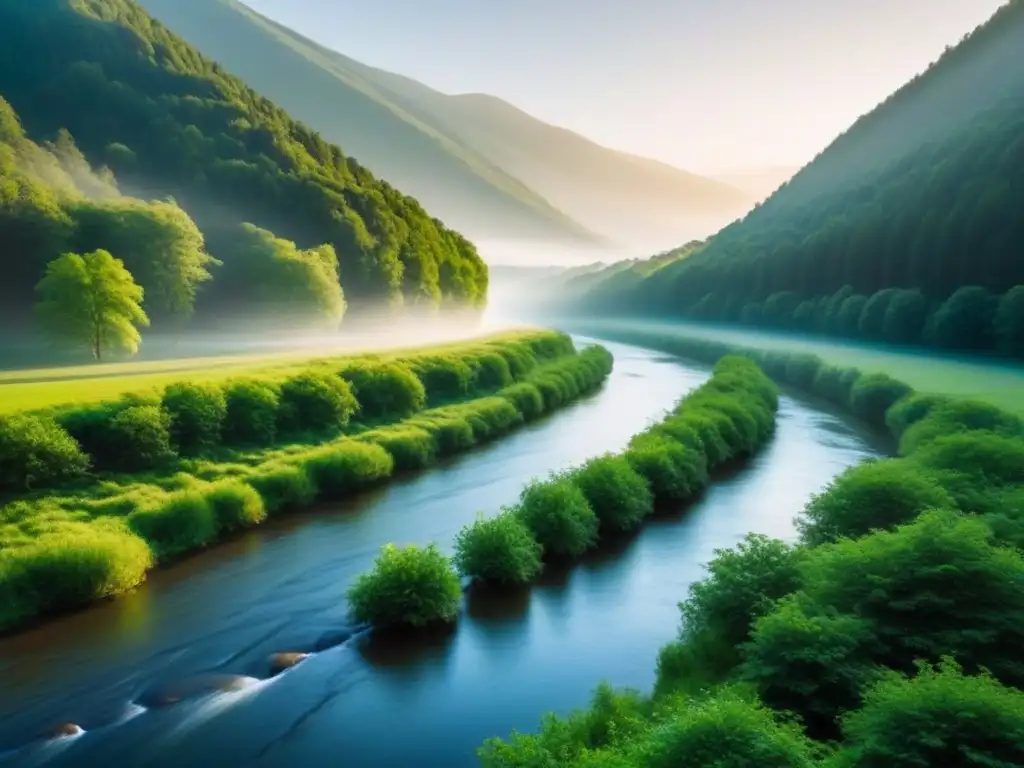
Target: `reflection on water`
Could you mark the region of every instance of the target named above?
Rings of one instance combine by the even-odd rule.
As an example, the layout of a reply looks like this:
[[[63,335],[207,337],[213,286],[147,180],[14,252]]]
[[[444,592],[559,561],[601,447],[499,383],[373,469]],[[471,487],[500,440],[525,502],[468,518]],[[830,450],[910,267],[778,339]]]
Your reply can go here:
[[[657,650],[677,631],[679,602],[717,548],[732,546],[749,530],[792,539],[794,514],[838,472],[875,452],[839,419],[783,397],[776,438],[747,468],[720,479],[691,510],[654,519],[637,534],[607,543],[575,567],[550,566],[532,588],[500,592],[471,587],[456,628],[410,640],[359,632],[346,617],[345,590],[369,566],[383,543],[437,543],[449,553],[456,532],[483,510],[489,514],[514,501],[525,481],[610,450],[617,450],[707,375],[662,355],[615,344],[616,370],[601,393],[517,434],[425,474],[403,479],[351,504],[279,521],[157,574],[138,593],[0,642],[0,749],[23,742],[25,734],[66,721],[81,723],[90,732],[48,759],[51,765],[274,766],[344,764],[364,766],[422,765],[475,765],[474,748],[487,736],[534,728],[543,712],[582,706],[599,680],[642,688],[652,684]],[[142,690],[204,674],[266,675],[270,653],[315,652],[309,659],[268,682],[147,712],[113,728]]]

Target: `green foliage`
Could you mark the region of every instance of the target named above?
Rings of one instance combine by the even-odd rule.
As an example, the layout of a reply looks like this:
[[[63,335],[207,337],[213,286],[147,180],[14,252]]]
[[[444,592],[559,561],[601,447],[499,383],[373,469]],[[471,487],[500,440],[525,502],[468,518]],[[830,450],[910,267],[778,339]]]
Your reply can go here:
[[[222,261],[225,278],[212,284],[200,307],[212,314],[267,300],[289,304],[294,297],[327,315],[338,315],[340,293],[328,278],[340,273],[349,301],[407,301],[410,305],[481,307],[487,298],[488,271],[471,243],[433,218],[417,202],[381,181],[350,157],[194,50],[130,0],[42,1],[29,10],[18,3],[0,10],[0,90],[37,135],[51,136],[64,127],[77,139],[85,159],[94,164],[109,163],[126,186],[160,190],[182,201],[204,235],[210,252]],[[162,281],[170,297],[187,296],[203,263],[186,259],[196,239],[182,238],[180,247],[158,260],[140,254],[139,265],[166,263],[179,278]],[[280,232],[288,245],[251,259],[253,247],[239,247],[243,222]],[[150,228],[133,228],[115,243],[131,242],[146,252]],[[36,57],[28,41],[48,40],[52,56]],[[19,229],[25,242],[53,234],[32,226]],[[327,245],[306,252],[293,249],[291,242]],[[276,283],[287,290],[277,296],[260,288]],[[100,228],[104,243],[114,240]]]
[[[473,360],[473,387],[478,391],[495,391],[513,384],[514,378],[508,362],[497,352],[486,352]]]
[[[272,516],[280,513],[292,511],[308,506],[315,500],[317,493],[316,485],[305,470],[300,467],[280,463],[264,465],[247,477],[247,481],[261,495],[267,513]]]
[[[568,476],[553,475],[549,480],[529,483],[522,492],[515,512],[542,547],[545,556],[556,557],[578,557],[597,544],[599,521],[583,493]]]
[[[215,385],[204,385],[183,382],[169,385],[163,392],[162,407],[169,417],[172,442],[181,455],[197,455],[220,444],[223,426],[227,415],[227,403],[223,391]]]
[[[66,522],[55,528],[50,527],[29,546],[0,549],[0,627],[9,627],[31,617],[72,608],[128,590],[138,585],[152,563],[152,556],[144,541],[128,532],[119,521],[108,520],[92,524]]]
[[[223,426],[223,435],[225,442],[235,445],[268,445],[273,443],[277,434],[277,417],[279,406],[278,388],[269,383],[257,380],[239,380],[228,383],[224,390],[226,409]]]
[[[1024,740],[1024,693],[1001,685],[989,676],[966,676],[954,661],[946,658],[938,668],[920,664],[915,676],[910,678],[894,673],[888,674],[865,693],[863,707],[843,718],[844,745],[834,762],[836,768],[869,768],[882,765],[893,768],[915,768],[921,766],[1009,766],[1021,763]]]
[[[913,391],[909,386],[884,374],[870,374],[859,377],[851,389],[850,402],[853,413],[874,426],[884,427],[886,414],[890,407]]]
[[[421,428],[405,425],[374,430],[360,435],[359,439],[378,445],[388,452],[393,459],[395,471],[406,471],[425,468],[432,465],[436,460],[437,448],[431,434]]]
[[[377,628],[408,627],[418,628],[437,623],[446,623],[454,621],[458,613],[461,596],[459,580],[449,561],[433,546],[422,548],[411,546],[400,548],[389,544],[382,549],[371,572],[359,576],[348,591],[347,595],[354,617]]]
[[[796,591],[799,586],[797,567],[800,551],[780,541],[758,534],[749,534],[734,549],[716,549],[714,558],[707,566],[708,574],[706,578],[691,585],[687,600],[680,604],[682,627],[679,639],[659,654],[657,689],[661,691],[676,689],[695,690],[693,683],[718,682],[742,660],[738,650],[749,638],[754,622],[769,612],[778,600]]]
[[[905,460],[883,460],[864,463],[853,467],[840,474],[825,491],[811,499],[798,523],[803,541],[812,546],[833,542],[842,537],[856,538],[876,530],[888,530],[912,521],[921,513],[931,509],[955,509],[955,501],[931,475],[918,466]]]
[[[143,291],[134,281],[122,262],[103,249],[82,256],[70,252],[48,264],[44,277],[37,286],[41,301],[37,306],[37,315],[44,328],[56,338],[87,347],[97,361],[108,351],[122,351],[134,355],[142,340],[136,326],[147,326],[150,320],[141,307]]]
[[[463,528],[456,538],[455,564],[462,574],[485,582],[503,585],[526,584],[538,576],[542,567],[541,559],[542,548],[520,518],[511,512],[504,512],[496,517],[489,519],[479,518],[472,524]]]
[[[633,439],[625,456],[630,465],[648,484],[657,504],[677,504],[689,501],[704,490],[708,482],[707,463],[701,454],[670,439],[653,434],[642,434]]]
[[[625,457],[608,454],[591,460],[570,474],[572,481],[581,491],[600,522],[602,530],[617,532],[636,530],[654,510],[654,497],[644,477],[639,474]]]
[[[427,400],[432,405],[461,398],[468,394],[473,377],[472,371],[467,363],[453,356],[431,356],[418,359],[413,365],[413,369],[422,382],[426,392]]]
[[[527,421],[541,417],[545,410],[544,398],[535,384],[523,382],[502,389],[498,394],[511,402]]]
[[[134,532],[147,541],[159,558],[169,557],[202,548],[214,540],[218,533],[218,518],[210,501],[201,494],[194,491],[186,491],[173,495],[158,507],[140,510],[130,515],[128,521]]]
[[[229,480],[214,485],[204,491],[204,496],[213,513],[218,530],[222,533],[229,533],[262,523],[266,518],[267,514],[262,497],[252,486],[236,480]]]
[[[281,384],[279,396],[279,425],[282,432],[294,434],[328,434],[336,433],[347,424],[358,408],[358,403],[348,384],[337,376],[310,371],[292,376]]]
[[[368,443],[353,441],[345,441],[320,447],[303,459],[303,467],[323,498],[338,499],[390,477],[394,469],[394,462],[390,454],[382,447]]]
[[[116,410],[105,423],[101,422],[95,432],[97,443],[84,442],[88,451],[95,459],[97,467],[127,472],[135,472],[161,467],[176,457],[172,447],[169,420],[165,412],[155,405],[138,405]]]
[[[336,329],[345,313],[346,305],[339,279],[339,261],[332,244],[300,251],[294,243],[277,237],[271,232],[246,223],[241,225],[241,234],[231,251],[229,275],[243,292],[244,301],[252,314],[273,317],[275,323],[294,328],[313,328]]]
[[[978,431],[990,431],[1007,437],[1024,436],[1024,425],[1020,418],[986,403],[964,400],[944,400],[933,404],[927,414],[905,429],[900,438],[900,454],[909,455],[924,445],[942,436],[963,432]]]
[[[423,384],[408,367],[395,363],[350,366],[341,372],[342,377],[348,382],[359,404],[359,415],[361,419],[371,421],[403,418],[424,409],[426,402],[426,391]]]
[[[954,434],[938,438],[923,446],[913,454],[912,459],[926,467],[965,475],[985,484],[997,486],[1024,483],[1024,439],[1007,437],[988,432],[979,431]]]
[[[711,697],[678,705],[662,724],[655,728],[638,749],[635,764],[656,768],[674,768],[678,766],[707,766],[717,768],[740,768],[744,766],[763,766],[767,768],[813,768],[816,764],[816,749],[796,725],[779,722],[773,713],[762,705],[730,691],[723,691]]]
[[[66,431],[51,420],[29,415],[15,415],[0,419],[0,493],[30,490],[36,486],[47,486],[84,474],[89,466],[89,459],[82,451],[79,445]]]

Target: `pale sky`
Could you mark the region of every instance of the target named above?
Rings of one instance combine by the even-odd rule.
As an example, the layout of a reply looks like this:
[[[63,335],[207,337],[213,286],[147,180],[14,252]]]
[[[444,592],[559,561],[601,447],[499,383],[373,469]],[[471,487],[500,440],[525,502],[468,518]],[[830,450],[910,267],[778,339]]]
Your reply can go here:
[[[605,145],[660,159],[697,172],[803,165],[847,127],[991,15],[1004,0],[245,0],[252,8],[358,61],[409,76],[446,93],[481,92],[500,96],[543,120],[575,130]]]

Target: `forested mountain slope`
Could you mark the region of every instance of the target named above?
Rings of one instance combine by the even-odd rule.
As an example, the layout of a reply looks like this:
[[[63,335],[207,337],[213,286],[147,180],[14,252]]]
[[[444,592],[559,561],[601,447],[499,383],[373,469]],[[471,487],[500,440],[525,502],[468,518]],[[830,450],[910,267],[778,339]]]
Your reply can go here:
[[[449,96],[411,79],[370,67],[328,49],[260,15],[236,0],[141,0],[150,11],[203,51],[359,158],[377,174],[409,191],[462,231],[478,237],[541,235],[558,227],[568,235],[577,221],[589,230],[621,241],[673,238],[715,231],[748,210],[754,197],[731,186],[657,162],[604,148],[574,133],[542,122],[494,97],[473,94]],[[552,218],[552,210],[564,211],[573,220]]]
[[[244,224],[249,223],[295,243],[298,258],[326,244],[335,250],[349,306],[381,302],[437,305],[441,303],[480,305],[486,298],[487,270],[470,242],[429,215],[416,201],[374,177],[367,169],[168,31],[131,0],[0,0],[0,94],[15,108],[30,139],[48,140],[66,128],[93,167],[109,165],[125,193],[150,200],[172,196],[200,227],[209,253],[224,262],[200,300],[210,313],[229,311],[252,276],[247,273],[254,248],[275,248],[283,242]],[[4,260],[14,262],[18,280],[3,280],[0,300],[7,308],[30,301],[40,249],[21,247],[5,251]]]
[[[988,349],[995,341],[994,317],[1000,312],[998,298],[1024,282],[1024,58],[1024,0],[1014,0],[929,69],[859,121],[764,204],[711,239],[700,252],[623,291],[590,296],[586,308],[752,323],[904,342],[927,341],[957,349]],[[888,332],[881,328],[890,304],[894,306]],[[944,307],[951,312],[948,324],[936,315]]]

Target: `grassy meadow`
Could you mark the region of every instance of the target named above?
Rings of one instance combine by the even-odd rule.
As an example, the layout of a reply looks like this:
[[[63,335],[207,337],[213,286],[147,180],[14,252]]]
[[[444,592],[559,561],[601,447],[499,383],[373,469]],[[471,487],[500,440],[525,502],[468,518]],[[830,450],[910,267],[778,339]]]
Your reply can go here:
[[[473,343],[498,343],[523,339],[537,332],[536,328],[522,328],[456,341],[417,346],[399,345],[384,350],[364,346],[350,349],[340,354],[326,355],[321,351],[302,350],[286,352],[208,356],[28,369],[0,370],[0,415],[27,410],[41,410],[77,404],[95,403],[117,398],[123,395],[156,391],[186,377],[190,382],[215,384],[237,377],[275,379],[311,367],[327,367],[366,360],[386,362],[404,358],[455,352]]]

